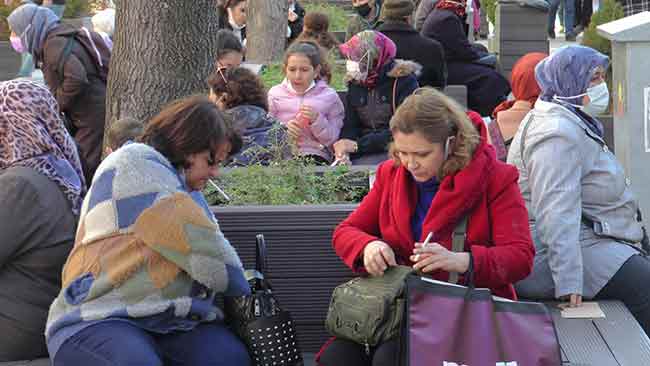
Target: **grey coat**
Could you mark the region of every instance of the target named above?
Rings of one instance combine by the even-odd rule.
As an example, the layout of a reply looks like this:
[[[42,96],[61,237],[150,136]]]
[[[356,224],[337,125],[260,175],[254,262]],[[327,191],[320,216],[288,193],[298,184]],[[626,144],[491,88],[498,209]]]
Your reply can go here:
[[[555,103],[538,100],[533,110],[524,118],[512,142],[507,161],[517,167],[520,175],[519,185],[529,213],[531,230],[536,248],[533,274],[516,285],[517,293],[524,298],[555,298],[574,293],[591,299],[602,289],[629,257],[639,252],[625,242],[639,243],[643,236],[641,224],[636,221],[637,204],[620,164],[601,138],[590,130],[584,122],[568,109]],[[529,121],[529,126],[522,145],[522,136]],[[592,221],[594,225],[588,225],[583,217]]]

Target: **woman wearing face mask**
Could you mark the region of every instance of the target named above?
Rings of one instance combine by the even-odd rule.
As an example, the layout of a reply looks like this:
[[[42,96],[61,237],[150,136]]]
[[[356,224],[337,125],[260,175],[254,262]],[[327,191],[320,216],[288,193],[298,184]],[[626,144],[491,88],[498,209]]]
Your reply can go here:
[[[481,118],[473,112],[469,119],[459,105],[435,89],[421,88],[406,99],[390,121],[390,130],[394,139],[391,149],[392,160],[378,166],[375,184],[357,209],[334,230],[333,245],[336,252],[353,271],[380,277],[388,267],[397,264],[411,266],[441,281],[448,281],[450,273],[460,274],[460,283],[466,280],[462,274],[472,271],[476,287],[489,287],[494,295],[516,299],[513,283],[525,278],[531,272],[534,249],[527,223],[528,219],[525,206],[517,185],[517,172],[515,168],[497,160],[494,151],[486,142],[486,128]],[[321,366],[395,365],[398,341],[391,340],[365,351],[363,345],[337,338],[329,341],[321,350],[317,360]],[[464,218],[468,219],[465,246],[462,252],[451,252],[452,232]],[[433,232],[429,245],[423,247],[423,241]]]
[[[518,294],[523,297],[538,299],[564,299],[572,306],[580,306],[583,299],[614,299],[623,301],[647,333],[650,334],[650,293],[646,284],[650,281],[650,262],[640,254],[635,246],[644,238],[644,231],[638,217],[638,206],[626,180],[623,169],[603,140],[603,127],[596,117],[607,109],[609,96],[604,77],[609,58],[590,48],[581,46],[570,46],[559,49],[536,66],[536,78],[542,91],[534,108],[522,122],[509,151],[508,162],[515,165],[520,173],[519,184],[529,211],[531,229],[537,250],[533,274],[517,285]]]
[[[219,19],[220,27],[232,31],[244,47],[246,44],[246,33],[247,11],[247,0],[226,0],[222,5],[218,5]]]
[[[12,42],[16,42],[27,52],[31,53],[43,72],[44,79],[48,87],[57,100],[61,112],[65,113],[70,123],[69,130],[78,144],[86,182],[91,182],[94,173],[101,160],[105,113],[107,66],[110,61],[110,53],[102,37],[98,33],[81,30],[61,22],[51,10],[31,4],[25,4],[15,9],[7,19],[11,32]]]
[[[389,122],[395,110],[418,86],[416,74],[422,67],[414,62],[395,59],[396,51],[395,43],[382,33],[375,31],[365,31],[356,35],[347,42],[339,47],[342,54],[348,60],[346,65],[348,86],[345,103],[345,118],[339,139],[334,145],[335,156],[338,161],[349,163],[353,159],[355,164],[375,164],[388,158],[386,154],[391,137]]]
[[[383,0],[352,0],[352,5],[356,14],[349,22],[345,39],[348,40],[358,33],[363,31],[376,29],[380,22],[380,14]]]

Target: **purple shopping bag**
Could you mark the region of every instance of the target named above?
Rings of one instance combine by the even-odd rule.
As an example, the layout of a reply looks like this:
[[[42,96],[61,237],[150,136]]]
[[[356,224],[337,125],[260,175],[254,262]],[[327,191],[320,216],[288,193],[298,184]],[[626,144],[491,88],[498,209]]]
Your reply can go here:
[[[488,289],[478,289],[455,285],[415,276],[410,276],[407,280],[407,305],[405,327],[402,339],[404,364],[411,366],[561,366],[560,350],[551,316],[543,304],[527,302],[517,302],[506,300],[494,300]]]

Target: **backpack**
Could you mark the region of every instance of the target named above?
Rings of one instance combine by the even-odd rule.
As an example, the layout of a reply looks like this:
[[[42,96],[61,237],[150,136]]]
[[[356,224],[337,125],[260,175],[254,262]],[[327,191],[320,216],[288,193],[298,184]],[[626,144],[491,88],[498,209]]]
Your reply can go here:
[[[86,70],[87,74],[95,76],[106,84],[108,76],[111,52],[108,48],[99,34],[89,31],[87,28],[83,27],[76,32],[64,35],[61,37],[67,37],[67,41],[59,57],[57,64],[57,71],[59,78],[59,86],[63,85],[64,70],[64,66],[72,51],[72,47],[75,40],[93,61],[96,70]]]
[[[107,82],[111,52],[110,51],[99,34],[89,31],[87,28],[83,27],[75,32],[66,34],[60,36],[68,38],[57,62],[58,88],[62,88],[64,80],[64,66],[72,51],[72,47],[75,40],[90,57],[95,67],[95,70],[86,70],[87,75],[94,76],[106,84]],[[61,117],[64,124],[69,133],[74,136],[76,134],[77,128],[65,112],[61,110]]]

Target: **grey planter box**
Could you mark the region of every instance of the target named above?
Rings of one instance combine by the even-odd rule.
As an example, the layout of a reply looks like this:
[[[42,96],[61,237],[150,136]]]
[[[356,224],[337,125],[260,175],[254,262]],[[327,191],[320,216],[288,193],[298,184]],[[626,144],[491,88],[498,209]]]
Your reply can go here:
[[[520,6],[517,2],[502,0],[497,3],[495,26],[495,33],[491,49],[498,55],[502,71],[505,76],[509,77],[514,63],[522,56],[531,52],[549,52],[549,45],[546,31],[547,13],[533,8]]]
[[[325,329],[324,323],[332,290],[338,285],[352,278],[353,274],[335,253],[332,247],[332,233],[335,227],[355,209],[356,205],[335,205],[213,207],[213,211],[218,220],[221,229],[237,251],[247,269],[255,267],[255,237],[257,233],[264,233],[267,245],[267,277],[270,281],[281,305],[292,313],[296,325],[302,352],[317,352],[330,336]]]
[[[6,41],[0,41],[0,81],[4,81],[9,80],[15,78],[20,68],[21,60],[21,56],[11,46],[10,42]]]

